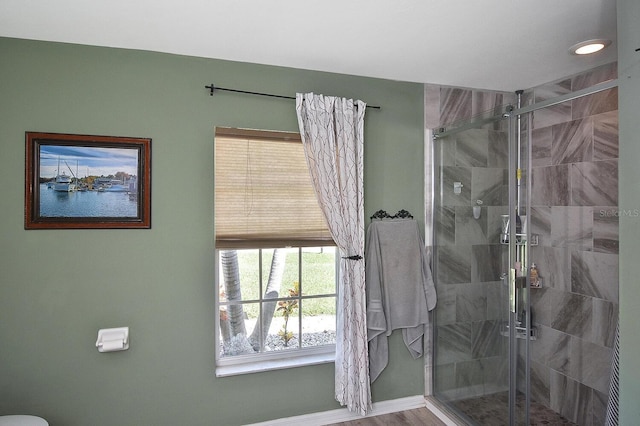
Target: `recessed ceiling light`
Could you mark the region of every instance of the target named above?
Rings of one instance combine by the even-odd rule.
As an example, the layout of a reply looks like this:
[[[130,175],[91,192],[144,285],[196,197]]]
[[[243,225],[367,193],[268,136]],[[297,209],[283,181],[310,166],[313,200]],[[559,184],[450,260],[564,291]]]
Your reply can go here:
[[[611,40],[599,39],[595,39],[593,40],[589,40],[578,43],[572,46],[569,50],[571,54],[580,55],[586,55],[594,53],[599,51],[603,49],[611,44]]]

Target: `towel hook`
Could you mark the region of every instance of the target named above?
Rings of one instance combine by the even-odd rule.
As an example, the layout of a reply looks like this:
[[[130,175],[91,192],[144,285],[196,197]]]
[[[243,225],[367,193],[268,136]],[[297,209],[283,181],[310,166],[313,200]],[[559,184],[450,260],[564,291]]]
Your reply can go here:
[[[400,209],[395,215],[389,215],[386,211],[382,210],[378,210],[374,215],[370,217],[371,220],[376,219],[393,219],[398,218],[407,219],[405,218],[413,219],[413,217],[410,213],[410,212],[404,209]]]

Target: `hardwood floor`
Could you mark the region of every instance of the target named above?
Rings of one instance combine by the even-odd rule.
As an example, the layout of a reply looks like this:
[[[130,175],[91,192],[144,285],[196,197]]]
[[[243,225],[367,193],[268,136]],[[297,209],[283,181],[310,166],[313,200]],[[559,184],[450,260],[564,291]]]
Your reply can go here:
[[[411,410],[365,418],[337,423],[328,426],[444,426],[446,424],[425,407]]]

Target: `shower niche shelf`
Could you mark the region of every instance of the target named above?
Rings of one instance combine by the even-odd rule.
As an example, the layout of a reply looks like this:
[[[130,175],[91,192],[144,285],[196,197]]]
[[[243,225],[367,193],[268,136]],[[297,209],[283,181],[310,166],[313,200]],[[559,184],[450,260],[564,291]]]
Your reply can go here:
[[[527,333],[526,327],[516,326],[515,329],[515,337],[519,339],[526,339]],[[537,328],[534,326],[530,327],[529,340],[537,340]],[[502,336],[509,337],[509,324],[504,324],[500,333]]]
[[[516,245],[521,246],[526,245],[527,241],[527,234],[516,234]],[[529,240],[530,246],[538,246],[538,235],[536,234],[529,235]],[[509,234],[501,234],[500,240],[501,244],[505,245],[509,245]]]

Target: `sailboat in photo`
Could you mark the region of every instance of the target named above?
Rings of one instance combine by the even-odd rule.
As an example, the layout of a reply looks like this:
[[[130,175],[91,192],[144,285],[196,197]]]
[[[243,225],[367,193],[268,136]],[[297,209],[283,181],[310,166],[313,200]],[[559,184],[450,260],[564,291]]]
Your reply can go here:
[[[55,183],[53,187],[54,190],[60,192],[72,192],[76,190],[76,185],[73,180],[73,176],[67,175],[64,170],[61,175],[60,170],[60,158],[58,158],[58,165],[57,174],[55,179]],[[70,172],[73,173],[69,167]]]

